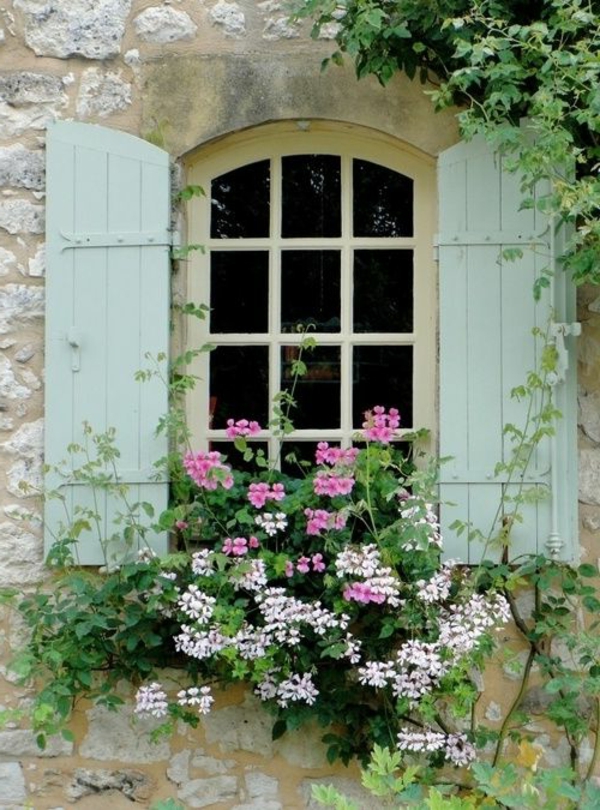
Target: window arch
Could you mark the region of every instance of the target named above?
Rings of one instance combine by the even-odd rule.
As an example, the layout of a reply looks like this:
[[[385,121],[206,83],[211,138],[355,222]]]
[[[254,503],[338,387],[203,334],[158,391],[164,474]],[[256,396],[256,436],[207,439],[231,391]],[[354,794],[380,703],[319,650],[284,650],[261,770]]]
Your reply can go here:
[[[291,414],[297,428],[289,440],[298,453],[307,441],[328,440],[348,446],[366,408],[378,404],[400,407],[403,429],[435,428],[435,280],[432,244],[435,221],[435,164],[431,158],[381,133],[351,126],[300,121],[269,125],[234,135],[203,147],[188,160],[188,182],[202,187],[207,195],[190,201],[188,242],[202,244],[206,250],[191,255],[188,276],[188,299],[212,307],[208,320],[190,325],[188,345],[212,344],[216,349],[197,358],[191,371],[202,379],[189,404],[189,416],[195,445],[219,447],[228,418],[256,418],[265,429],[258,439],[266,443],[271,457],[278,455],[277,441],[269,429],[273,394],[291,387],[291,364],[297,356],[305,329],[316,338],[317,347],[303,356],[309,370],[298,382],[294,394],[299,407]]]

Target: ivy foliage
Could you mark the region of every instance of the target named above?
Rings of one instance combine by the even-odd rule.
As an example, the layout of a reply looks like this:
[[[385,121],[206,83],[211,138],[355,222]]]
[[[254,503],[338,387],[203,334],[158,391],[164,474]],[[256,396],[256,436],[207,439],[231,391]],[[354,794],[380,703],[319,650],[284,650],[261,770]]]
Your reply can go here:
[[[313,35],[318,37],[324,25],[337,24],[337,50],[326,62],[341,63],[345,53],[354,63],[358,77],[373,75],[385,86],[398,71],[425,82],[436,110],[456,108],[462,135],[468,139],[479,133],[510,158],[508,166],[522,175],[524,190],[531,192],[535,184],[546,180],[548,192],[536,203],[560,225],[570,225],[563,265],[577,283],[600,283],[600,180],[598,176],[600,152],[600,4],[595,0],[303,0],[299,15],[313,17]]]

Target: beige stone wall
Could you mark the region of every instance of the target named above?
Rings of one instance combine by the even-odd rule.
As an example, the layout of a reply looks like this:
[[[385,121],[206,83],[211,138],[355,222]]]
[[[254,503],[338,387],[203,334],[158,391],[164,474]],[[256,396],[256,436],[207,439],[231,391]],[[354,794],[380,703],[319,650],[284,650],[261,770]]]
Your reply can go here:
[[[97,123],[158,139],[178,159],[213,139],[240,129],[281,119],[328,119],[368,126],[396,137],[433,156],[458,139],[452,115],[434,117],[421,88],[398,76],[385,91],[373,79],[357,83],[350,68],[320,72],[320,60],[332,51],[331,41],[313,42],[299,24],[290,22],[279,0],[229,2],[221,0],[9,0],[0,7],[0,373],[0,584],[27,587],[43,578],[39,502],[21,485],[40,486],[43,435],[44,131],[49,120],[71,119]],[[169,743],[149,744],[146,724],[132,721],[129,712],[107,716],[101,709],[77,709],[75,746],[55,740],[41,757],[30,732],[10,722],[0,732],[0,807],[77,808],[131,807],[131,799],[146,808],[159,798],[178,797],[188,806],[251,810],[310,808],[310,783],[328,773],[318,735],[302,734],[272,743],[267,718],[242,691],[224,696],[199,733],[184,729]],[[582,291],[580,310],[585,332],[581,340],[581,483],[583,544],[590,559],[597,558],[600,523],[600,384],[598,374],[600,343],[600,300],[595,291]],[[5,665],[21,636],[12,616],[7,613],[0,634],[0,705],[8,709],[26,706],[28,691],[16,686]],[[484,711],[493,722],[496,708],[492,680]],[[336,779],[348,781],[350,773],[339,769]]]

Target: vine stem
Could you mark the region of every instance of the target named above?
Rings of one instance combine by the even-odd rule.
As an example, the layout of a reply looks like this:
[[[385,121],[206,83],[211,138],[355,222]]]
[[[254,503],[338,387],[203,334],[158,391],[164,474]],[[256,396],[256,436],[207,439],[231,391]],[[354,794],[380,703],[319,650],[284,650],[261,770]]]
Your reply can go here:
[[[596,726],[594,747],[591,761],[587,770],[585,778],[586,782],[593,776],[600,754],[600,698],[596,697],[594,700]]]
[[[500,730],[497,744],[492,763],[492,767],[496,766],[501,755],[504,743],[508,730],[509,723],[513,715],[518,708],[523,699],[536,653],[533,645],[531,645],[525,667],[519,691],[505,717]]]

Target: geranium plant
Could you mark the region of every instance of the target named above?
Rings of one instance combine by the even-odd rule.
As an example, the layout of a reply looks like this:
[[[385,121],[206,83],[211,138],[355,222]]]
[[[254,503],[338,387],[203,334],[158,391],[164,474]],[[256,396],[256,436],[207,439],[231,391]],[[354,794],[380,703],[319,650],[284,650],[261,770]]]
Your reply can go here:
[[[178,536],[180,551],[160,560],[148,548],[109,572],[95,574],[70,566],[74,539],[67,530],[51,558],[67,565],[51,592],[41,592],[21,602],[21,610],[33,630],[32,642],[17,664],[23,677],[45,670],[44,684],[37,695],[33,718],[41,737],[62,729],[75,699],[84,695],[113,708],[121,702],[116,685],[123,677],[137,685],[136,711],[164,718],[163,731],[171,729],[178,718],[194,724],[211,709],[215,686],[243,680],[274,713],[274,737],[314,719],[322,728],[330,759],[367,758],[375,743],[426,755],[434,765],[466,765],[475,757],[474,738],[468,723],[477,693],[472,673],[491,649],[494,628],[508,619],[508,605],[502,594],[476,587],[469,569],[451,561],[441,562],[442,541],[432,499],[436,469],[418,469],[399,441],[398,411],[378,406],[369,411],[351,449],[320,442],[315,449],[315,463],[293,475],[283,473],[252,448],[262,429],[255,421],[230,419],[226,433],[232,442],[232,454],[190,451],[171,461],[174,503],[157,521]],[[180,672],[177,689],[161,685],[160,667]],[[230,460],[239,451],[246,467],[256,464],[256,472],[236,470]],[[106,448],[106,437],[99,437],[96,446]],[[92,678],[94,671],[104,671],[104,679]]]
[[[394,743],[404,750],[428,752],[434,761],[465,765],[475,756],[471,739],[456,727],[456,717],[466,716],[476,693],[468,672],[489,646],[489,630],[508,619],[508,607],[502,595],[474,592],[467,571],[452,562],[440,563],[441,536],[429,497],[430,476],[408,470],[411,465],[393,443],[399,424],[399,412],[378,406],[366,414],[358,446],[346,449],[320,442],[316,448],[314,467],[297,479],[269,469],[255,477],[234,472],[218,452],[189,453],[182,458],[193,495],[177,522],[193,552],[189,568],[175,577],[169,569],[163,573],[162,600],[168,615],[178,617],[173,647],[186,658],[195,678],[189,687],[170,697],[157,682],[139,688],[136,711],[162,716],[178,714],[177,707],[196,707],[201,714],[210,710],[212,700],[207,682],[239,679],[249,682],[260,699],[272,706],[277,714],[276,735],[313,717],[329,729],[325,737],[332,757],[367,753],[375,742]],[[249,438],[261,432],[256,422],[230,420],[226,433],[249,458]],[[444,719],[439,712],[439,698],[443,695],[447,710]]]

